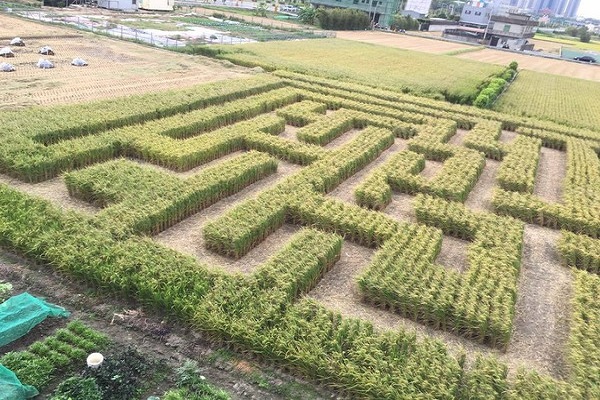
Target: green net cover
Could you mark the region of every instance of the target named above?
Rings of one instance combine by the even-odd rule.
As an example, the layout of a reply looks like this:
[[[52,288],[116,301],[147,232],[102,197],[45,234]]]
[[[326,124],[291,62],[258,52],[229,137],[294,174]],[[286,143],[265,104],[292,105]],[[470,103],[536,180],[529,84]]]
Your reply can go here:
[[[59,316],[68,318],[69,314],[64,308],[50,304],[25,292],[19,295],[10,298],[0,305],[0,347],[1,347],[23,336],[49,316],[55,317]]]
[[[27,399],[38,395],[38,391],[32,386],[22,384],[13,372],[0,364],[0,400],[18,400]]]

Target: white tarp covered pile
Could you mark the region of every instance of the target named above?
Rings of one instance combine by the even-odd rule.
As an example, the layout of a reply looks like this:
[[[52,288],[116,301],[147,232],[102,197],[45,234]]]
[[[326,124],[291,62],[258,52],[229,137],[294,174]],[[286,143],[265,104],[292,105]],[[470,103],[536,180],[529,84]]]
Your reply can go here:
[[[71,63],[71,65],[76,66],[87,66],[88,64],[86,61],[80,58],[75,58]]]
[[[3,63],[0,63],[0,71],[3,72],[10,72],[15,71],[15,69],[13,65],[8,63]]]
[[[14,57],[14,54],[10,48],[11,47],[4,47],[0,49],[0,57]]]
[[[45,69],[54,68],[54,64],[48,60],[44,59],[39,59],[39,60],[37,64],[38,68]]]
[[[55,54],[52,49],[48,46],[45,46],[41,48],[40,49],[38,52],[39,54],[48,55],[55,55]]]
[[[13,46],[25,46],[25,44],[23,40],[19,37],[15,37],[10,41],[10,45]]]

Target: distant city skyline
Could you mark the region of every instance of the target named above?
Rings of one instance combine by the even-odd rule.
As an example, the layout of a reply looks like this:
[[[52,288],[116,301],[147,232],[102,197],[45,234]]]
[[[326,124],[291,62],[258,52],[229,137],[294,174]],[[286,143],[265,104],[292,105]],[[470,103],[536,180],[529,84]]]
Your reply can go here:
[[[597,0],[582,0],[577,15],[581,16],[593,18],[600,19],[600,5]]]

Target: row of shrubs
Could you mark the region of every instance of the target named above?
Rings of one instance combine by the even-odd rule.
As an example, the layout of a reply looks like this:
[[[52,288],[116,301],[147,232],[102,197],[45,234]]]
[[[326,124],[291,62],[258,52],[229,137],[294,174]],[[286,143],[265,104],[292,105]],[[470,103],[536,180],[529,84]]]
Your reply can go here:
[[[501,74],[493,78],[485,83],[483,88],[473,103],[474,106],[481,108],[490,108],[494,103],[498,97],[504,90],[507,85],[516,77],[518,65],[517,62],[513,61],[509,65]]]

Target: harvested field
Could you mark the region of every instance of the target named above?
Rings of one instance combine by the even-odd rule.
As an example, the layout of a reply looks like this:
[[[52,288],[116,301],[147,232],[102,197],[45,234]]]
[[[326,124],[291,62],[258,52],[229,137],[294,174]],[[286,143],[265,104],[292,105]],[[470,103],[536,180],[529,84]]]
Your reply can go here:
[[[511,61],[517,61],[520,69],[574,78],[596,81],[600,81],[600,68],[593,65],[582,64],[568,61],[551,59],[541,57],[531,56],[490,49],[484,49],[484,50],[476,52],[457,55],[456,57],[466,60],[470,60],[507,66]]]
[[[0,94],[0,109],[15,109],[35,105],[65,104],[151,92],[158,90],[181,88],[203,83],[238,77],[248,73],[244,68],[232,66],[206,58],[190,56],[107,38],[67,28],[59,28],[0,14],[0,37],[20,36],[27,46],[12,48],[15,55],[9,62],[15,66],[16,72],[0,74],[0,82],[4,90]],[[46,70],[37,68],[36,63],[41,58],[49,59],[56,68]],[[44,56],[37,54],[38,48],[49,45],[55,52],[55,56]],[[83,58],[89,65],[85,67],[75,67],[69,64],[76,57]]]
[[[472,49],[474,46],[439,40],[435,40],[409,35],[375,31],[339,31],[335,33],[337,38],[398,48],[434,54],[442,54],[461,50]]]

